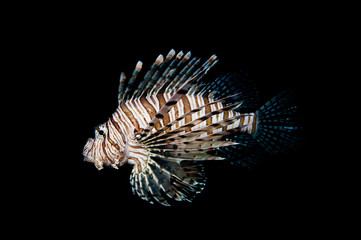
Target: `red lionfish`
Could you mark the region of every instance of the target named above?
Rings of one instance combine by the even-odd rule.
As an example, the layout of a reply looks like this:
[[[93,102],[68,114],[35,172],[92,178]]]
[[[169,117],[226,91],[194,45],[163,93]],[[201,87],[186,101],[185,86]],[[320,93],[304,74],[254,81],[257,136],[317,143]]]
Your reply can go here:
[[[218,61],[217,56],[213,55],[202,64],[199,58],[191,58],[191,53],[176,52],[172,49],[166,56],[159,55],[146,73],[143,79],[137,79],[143,65],[141,61],[137,63],[130,79],[126,81],[125,73],[121,73],[118,95],[119,106],[108,121],[95,127],[95,139],[89,138],[83,150],[84,160],[93,163],[99,170],[106,166],[111,166],[116,169],[126,163],[133,164],[130,180],[133,193],[152,203],[157,202],[166,206],[170,206],[170,198],[179,201],[192,201],[196,195],[204,189],[206,178],[204,170],[204,163],[211,160],[221,160],[226,159],[247,166],[252,165],[253,161],[250,157],[243,157],[239,153],[250,151],[254,156],[258,151],[253,146],[261,146],[268,151],[275,153],[291,149],[297,144],[297,138],[291,133],[299,128],[293,118],[296,107],[289,103],[290,94],[282,92],[257,110],[257,92],[252,83],[238,73],[223,75],[212,81],[203,77]],[[253,154],[249,149],[255,149]]]

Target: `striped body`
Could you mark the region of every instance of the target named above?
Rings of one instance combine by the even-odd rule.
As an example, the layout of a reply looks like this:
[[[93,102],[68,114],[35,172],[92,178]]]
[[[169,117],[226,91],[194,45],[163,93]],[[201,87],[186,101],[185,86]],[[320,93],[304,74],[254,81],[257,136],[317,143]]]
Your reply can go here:
[[[225,159],[210,153],[219,148],[239,144],[222,138],[225,136],[237,133],[251,134],[255,133],[257,122],[255,113],[248,113],[242,114],[235,110],[244,103],[238,98],[242,96],[230,76],[221,77],[212,82],[203,80],[204,75],[217,63],[217,56],[213,55],[199,67],[200,59],[192,58],[190,52],[184,55],[182,51],[177,54],[173,49],[164,57],[160,54],[145,75],[143,80],[136,79],[143,66],[142,62],[138,62],[128,82],[124,73],[121,74],[118,92],[118,108],[106,123],[99,125],[96,129],[94,139],[88,139],[83,152],[84,160],[95,164],[99,170],[108,165],[117,168],[126,163],[134,164],[130,179],[133,193],[152,203],[155,201],[163,205],[169,206],[167,197],[178,201],[192,201],[196,194],[203,190],[206,178],[202,161]]]
[[[101,141],[95,143],[90,139],[85,148],[86,150],[92,148],[92,144],[96,144],[100,146],[101,151],[96,154],[100,155],[99,159],[106,159],[106,161],[99,161],[96,165],[100,170],[103,166],[103,164],[112,166],[116,168],[121,162],[121,165],[127,162],[133,164],[147,161],[151,155],[143,145],[135,142],[136,135],[142,129],[146,128],[147,124],[156,114],[160,106],[164,105],[170,98],[170,94],[160,94],[157,96],[150,96],[130,101],[120,104],[116,111],[106,123],[97,127],[108,134],[104,138],[100,138]],[[242,114],[232,110],[228,110],[215,115],[201,122],[190,129],[183,131],[185,133],[203,128],[231,117],[245,115],[245,117],[240,118],[233,123],[223,127],[208,131],[200,135],[201,137],[246,125],[241,131],[250,134],[254,134],[257,126],[257,121],[255,121],[255,113],[250,113]],[[168,124],[175,121],[186,113],[215,101],[209,97],[186,95],[180,99],[171,111],[166,115],[162,119],[155,127],[152,131],[156,133],[159,129],[163,128]],[[205,107],[199,111],[191,114],[182,119],[165,131],[168,132],[176,129],[205,115],[223,108],[222,102],[218,102]],[[118,154],[119,150],[126,149],[127,142],[129,145],[128,149],[129,156],[124,154],[121,158]],[[100,149],[95,146],[93,149]]]
[[[131,126],[129,131],[134,130],[138,131],[147,127],[148,122],[156,115],[160,105],[164,105],[170,98],[170,94],[164,94],[156,96],[152,96],[131,101],[121,104],[117,111],[118,115],[125,121],[126,121],[128,126]],[[171,110],[167,115],[165,115],[159,123],[152,131],[154,133],[161,128],[174,121],[186,113],[214,101],[213,99],[206,97],[199,96],[185,95]],[[169,129],[166,131],[173,130],[209,113],[223,108],[222,102],[221,102],[205,107],[201,110],[186,117],[175,124]],[[234,111],[226,111],[219,114],[215,115],[190,129],[189,131],[197,130],[197,129],[234,116],[239,116],[241,113]],[[257,125],[253,124],[254,113],[251,113],[251,116],[239,119],[234,123],[222,129],[231,129],[245,124],[249,126],[241,130],[250,134]],[[223,128],[220,128],[212,132],[218,132]]]
[[[95,164],[99,170],[108,165],[117,168],[126,163],[132,164],[133,168],[130,177],[133,193],[151,203],[157,202],[166,206],[170,205],[169,200],[184,201],[192,201],[196,195],[203,190],[205,183],[204,162],[212,160],[234,160],[245,166],[251,166],[253,161],[246,157],[242,158],[241,152],[247,153],[247,149],[257,149],[250,155],[255,156],[260,151],[255,147],[259,142],[268,152],[278,152],[295,146],[296,140],[290,133],[299,127],[294,121],[293,112],[296,108],[288,105],[288,94],[277,96],[256,111],[257,104],[257,92],[252,83],[238,74],[227,74],[214,80],[203,78],[218,61],[215,54],[202,64],[199,58],[191,58],[190,52],[185,54],[181,51],[177,54],[173,49],[164,57],[160,54],[141,80],[137,78],[143,66],[142,62],[138,62],[128,82],[125,75],[121,72],[118,94],[119,106],[107,122],[96,127],[94,139],[88,139],[83,151],[84,160]]]

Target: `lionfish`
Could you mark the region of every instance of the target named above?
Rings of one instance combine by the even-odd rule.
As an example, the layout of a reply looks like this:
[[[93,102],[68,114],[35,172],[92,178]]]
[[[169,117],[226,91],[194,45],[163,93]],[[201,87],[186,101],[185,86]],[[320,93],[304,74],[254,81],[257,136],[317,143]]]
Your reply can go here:
[[[284,152],[295,147],[297,143],[297,137],[292,133],[299,128],[294,114],[297,107],[291,104],[289,92],[283,91],[258,109],[257,91],[251,81],[241,72],[223,75],[212,81],[204,77],[207,73],[218,61],[217,56],[213,55],[202,64],[199,58],[191,58],[191,53],[176,52],[172,49],[166,56],[159,55],[146,73],[143,79],[137,79],[144,63],[138,61],[130,79],[126,81],[125,73],[121,73],[118,94],[118,107],[107,122],[99,125],[95,128],[95,139],[89,138],[83,150],[84,160],[93,163],[99,170],[106,166],[117,168],[127,163],[133,165],[130,177],[132,192],[150,203],[157,202],[168,207],[172,200],[190,202],[204,189],[206,180],[204,165],[206,161],[227,159],[233,163],[238,163],[248,167],[254,164],[258,150],[255,146],[261,146],[270,153]],[[241,153],[250,153],[245,156]]]

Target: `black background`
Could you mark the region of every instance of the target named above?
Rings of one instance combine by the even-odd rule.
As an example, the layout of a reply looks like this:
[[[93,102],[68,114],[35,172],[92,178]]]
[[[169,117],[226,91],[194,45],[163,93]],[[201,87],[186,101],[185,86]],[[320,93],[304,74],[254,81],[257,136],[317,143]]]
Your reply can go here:
[[[64,217],[76,227],[80,224],[91,226],[100,224],[99,228],[104,230],[131,223],[150,224],[166,223],[186,225],[209,223],[211,227],[224,222],[229,229],[237,230],[243,221],[253,226],[272,223],[280,226],[297,227],[301,218],[305,222],[313,220],[309,211],[318,205],[316,197],[318,191],[314,185],[315,159],[313,153],[315,140],[310,140],[314,103],[313,79],[310,73],[314,65],[314,57],[310,55],[316,43],[314,35],[302,14],[294,16],[292,12],[281,15],[275,13],[265,16],[256,15],[240,18],[242,11],[219,16],[210,12],[198,17],[192,12],[184,12],[176,17],[145,18],[136,23],[131,19],[114,19],[101,21],[97,18],[80,18],[60,16],[59,20],[46,24],[45,19],[39,19],[34,28],[28,28],[24,35],[34,36],[32,40],[23,43],[30,49],[24,61],[32,62],[33,80],[31,84],[40,90],[36,102],[32,105],[31,128],[42,144],[32,149],[32,156],[36,157],[35,172],[31,171],[26,192],[22,193],[23,198],[33,200],[27,206],[30,210],[45,211],[44,220]],[[142,60],[144,72],[160,53],[165,55],[173,48],[205,59],[215,53],[220,61],[206,76],[214,79],[218,74],[241,70],[247,72],[260,91],[262,104],[282,90],[292,88],[296,92],[300,108],[305,120],[305,144],[300,150],[285,156],[267,156],[263,164],[251,170],[232,166],[225,162],[212,162],[207,165],[207,185],[203,192],[191,203],[178,204],[173,207],[163,207],[159,205],[152,205],[131,194],[129,179],[131,166],[124,166],[117,170],[108,168],[98,171],[91,163],[83,162],[82,151],[88,137],[94,137],[94,127],[108,119],[117,107],[117,92],[120,73],[124,71],[129,77],[138,60]],[[35,55],[37,60],[31,61]]]

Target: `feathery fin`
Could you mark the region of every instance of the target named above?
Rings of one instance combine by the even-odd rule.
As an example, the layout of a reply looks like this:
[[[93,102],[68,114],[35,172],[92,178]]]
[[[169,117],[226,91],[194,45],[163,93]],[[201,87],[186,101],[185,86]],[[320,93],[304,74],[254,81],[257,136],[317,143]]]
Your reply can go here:
[[[211,140],[220,139],[225,136],[232,135],[241,132],[243,128],[247,127],[249,125],[243,125],[238,127],[223,131],[215,133],[205,136],[201,137],[197,136],[195,137],[183,137],[176,139],[168,139],[159,141],[155,143],[148,144],[147,146],[150,148],[160,148],[163,146],[168,146],[172,145],[173,146],[175,145],[186,144],[186,145],[194,143],[198,143],[200,144],[206,142],[210,142]]]
[[[152,152],[153,150],[160,151],[172,151],[177,152],[182,151],[186,152],[189,151],[193,152],[194,151],[202,151],[211,150],[217,148],[236,145],[240,144],[235,142],[229,141],[223,141],[203,140],[197,140],[197,139],[191,142],[172,144],[168,144],[153,146],[148,147]]]
[[[213,101],[207,104],[203,105],[188,112],[179,117],[173,121],[169,123],[165,126],[161,128],[156,132],[151,134],[146,137],[141,139],[140,142],[145,142],[158,136],[162,134],[162,133],[188,116],[198,112],[205,108],[205,107],[213,105],[220,102],[226,102],[224,103],[230,102],[234,102],[237,98],[238,93],[215,101]]]
[[[203,152],[190,152],[188,153],[184,152],[180,152],[160,151],[152,151],[150,156],[159,157],[160,157],[168,161],[174,161],[178,162],[186,160],[195,161],[214,160],[224,160],[224,158],[223,157],[211,155]]]
[[[160,65],[161,64],[163,63],[164,59],[163,55],[160,54],[150,68],[144,77],[144,79],[139,83],[138,87],[134,92],[132,98],[138,98],[142,96],[144,92],[146,84],[147,84],[154,73]]]
[[[143,79],[136,80],[144,64],[139,60],[128,83],[125,74],[121,73],[118,92],[118,100],[119,104],[124,100],[126,105],[131,101],[146,97],[162,94],[158,100],[152,103],[151,116],[141,123],[149,124],[143,129],[137,126],[136,140],[148,155],[147,159],[134,165],[130,179],[133,193],[152,203],[159,203],[165,206],[169,206],[171,200],[180,201],[191,201],[204,188],[205,180],[203,161],[228,159],[233,164],[240,164],[247,167],[254,166],[260,158],[262,146],[266,151],[273,153],[285,152],[296,147],[299,138],[293,134],[301,129],[299,119],[294,114],[298,108],[290,103],[290,94],[283,92],[272,99],[257,110],[258,102],[258,93],[254,86],[253,82],[249,81],[245,73],[232,73],[221,76],[214,81],[203,77],[218,61],[217,56],[213,55],[201,64],[200,58],[192,57],[190,51],[185,54],[181,51],[177,53],[173,48],[165,57],[160,54],[145,74]],[[170,121],[173,112],[169,113],[174,107],[186,94],[190,96],[203,97],[205,103],[200,107],[194,99],[197,107],[189,109],[194,103],[190,100],[183,110],[188,110]],[[222,107],[205,108],[220,102]],[[202,116],[192,114],[202,111]],[[218,121],[211,117],[219,115]],[[163,119],[167,123],[160,127]],[[252,125],[252,129],[244,129]],[[249,123],[239,126],[248,121]],[[227,113],[232,110],[232,114]]]
[[[149,95],[150,95],[151,89],[152,91],[154,84],[158,81],[158,77],[162,74],[161,73],[170,60],[174,57],[175,53],[174,49],[171,49],[169,53],[166,56],[164,61],[164,58],[162,64],[161,62],[159,68],[153,74],[147,82],[146,86],[145,86],[140,95],[140,96]]]
[[[166,160],[160,154],[160,157],[153,156],[146,166],[134,167],[132,171],[130,179],[133,193],[138,195],[144,200],[148,201],[151,203],[157,202],[165,206],[169,206],[169,200],[183,201],[183,200],[191,202],[197,193],[201,192],[204,187],[206,179],[203,165],[193,162],[183,162],[179,163],[175,162],[170,162]]]
[[[130,92],[131,92],[134,85],[136,79],[139,73],[142,68],[143,63],[140,61],[138,61],[134,70],[132,76],[128,82],[127,87],[125,89],[123,100],[129,100],[130,96]]]
[[[122,102],[124,98],[125,84],[126,77],[124,72],[122,72],[120,76],[120,81],[118,91],[118,104],[120,104],[121,100]]]
[[[201,123],[209,118],[213,116],[224,112],[225,111],[231,110],[235,108],[236,108],[242,104],[238,102],[228,106],[226,106],[220,109],[218,109],[209,113],[190,122],[186,124],[168,132],[160,135],[156,137],[148,139],[148,140],[143,143],[146,143],[152,141],[154,141],[160,139],[168,138],[175,135],[179,135],[179,133],[183,133],[182,132],[192,128],[197,125]],[[220,121],[218,124],[222,124]],[[158,133],[161,131],[157,131]]]
[[[257,130],[254,136],[259,143],[269,152],[273,154],[288,152],[295,149],[301,145],[302,137],[302,120],[298,112],[298,108],[294,102],[295,100],[293,92],[287,90],[281,92],[265,104],[257,111],[258,121]]]
[[[238,119],[250,115],[240,115],[233,117],[220,121],[217,122],[202,128],[186,133],[182,134],[183,133],[178,133],[169,138],[151,141],[147,143],[150,147],[154,144],[164,143],[168,143],[190,141],[197,138],[203,134],[209,132],[207,131],[212,131],[220,128],[225,127],[237,121]],[[248,126],[248,123],[247,125],[243,125],[242,128]]]

